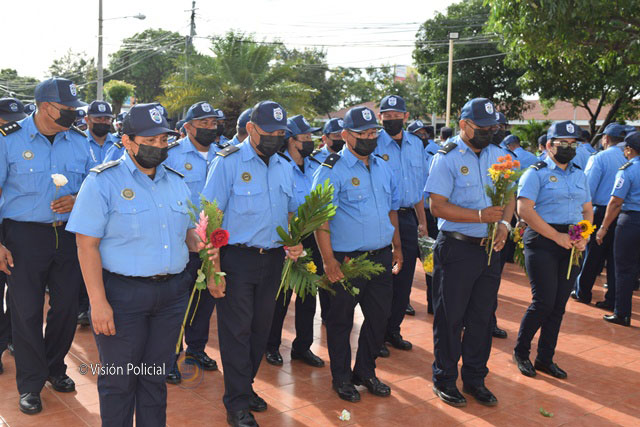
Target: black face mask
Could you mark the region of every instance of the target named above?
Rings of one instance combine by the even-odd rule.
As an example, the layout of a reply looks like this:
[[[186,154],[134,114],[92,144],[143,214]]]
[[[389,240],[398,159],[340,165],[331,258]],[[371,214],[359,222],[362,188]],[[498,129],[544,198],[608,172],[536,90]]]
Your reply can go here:
[[[99,123],[94,123],[93,125],[92,132],[95,136],[100,137],[102,137],[108,134],[111,128],[111,124]]]
[[[427,136],[423,137],[418,137],[421,139],[423,146],[423,148],[426,148],[429,142],[429,137]]]
[[[393,136],[398,134],[402,131],[403,127],[403,120],[401,119],[394,119],[392,120],[384,120],[382,123],[385,130],[390,136]]]
[[[284,135],[264,135],[260,134],[260,140],[256,147],[265,157],[270,157],[278,151],[284,144],[285,139]]]
[[[312,153],[314,149],[314,145],[313,141],[301,141],[302,143],[302,149],[298,150],[300,154],[303,158],[307,157]]]
[[[555,160],[562,164],[567,164],[575,157],[576,153],[576,148],[568,147],[557,147],[557,151],[554,156]]]
[[[368,156],[373,153],[377,146],[377,137],[369,139],[363,138],[356,138],[356,142],[354,150],[358,155],[363,156]]]
[[[168,156],[168,147],[160,148],[144,144],[137,144],[139,147],[138,153],[134,157],[138,164],[142,167],[146,169],[151,169],[156,167],[166,160]]]
[[[474,128],[474,137],[469,140],[473,147],[477,149],[483,149],[489,145],[492,141],[494,135],[494,131],[489,129]]]
[[[217,136],[222,136],[225,130],[225,125],[223,124],[218,124],[217,126],[216,133],[217,131]]]
[[[345,141],[341,139],[339,140],[332,140],[330,148],[335,152],[337,152],[341,151],[344,146],[345,142]]]
[[[54,120],[55,123],[64,128],[70,128],[75,122],[77,118],[77,114],[75,110],[66,110],[55,108],[59,111],[60,117]]]
[[[204,146],[208,146],[212,144],[215,140],[218,135],[217,133],[217,129],[200,128],[196,128],[195,140],[200,144]]]
[[[494,135],[492,139],[491,143],[495,145],[499,145],[502,141],[507,135],[505,130],[499,129]]]

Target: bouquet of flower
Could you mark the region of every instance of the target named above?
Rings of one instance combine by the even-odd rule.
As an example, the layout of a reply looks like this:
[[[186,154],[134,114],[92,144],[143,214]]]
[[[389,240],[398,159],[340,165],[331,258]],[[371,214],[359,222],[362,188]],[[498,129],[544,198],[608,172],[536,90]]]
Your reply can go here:
[[[423,264],[423,267],[426,274],[432,276],[433,272],[434,265],[433,256],[433,250],[435,246],[435,240],[429,237],[418,236],[418,244],[420,252],[420,258]]]
[[[195,285],[190,296],[176,347],[176,354],[178,354],[184,331],[189,311],[196,291],[198,291],[198,297],[191,321],[193,321],[199,302],[201,292],[207,289],[207,279],[213,276],[217,286],[221,277],[225,276],[225,272],[218,272],[212,262],[208,253],[209,247],[220,248],[228,244],[229,236],[229,232],[221,228],[224,213],[217,206],[217,201],[209,202],[202,195],[199,208],[189,201],[187,201],[190,208],[189,216],[195,225],[195,231],[201,240],[205,244],[205,248],[199,251],[199,255],[202,262],[201,268],[198,270]]]
[[[380,264],[371,261],[367,259],[368,253],[365,253],[353,259],[346,257],[340,267],[340,268],[344,278],[339,282],[347,292],[354,296],[359,293],[359,288],[352,285],[351,280],[362,278],[369,280],[375,276],[385,271],[385,267]],[[327,290],[332,294],[336,293],[331,287],[331,283],[325,273],[317,285],[317,286]]]
[[[64,186],[69,182],[65,175],[59,174],[52,174],[51,177],[54,184],[56,188],[54,196],[55,201],[60,188]],[[58,249],[59,243],[58,232],[57,234],[56,216],[54,212],[54,221],[53,226],[56,239],[56,249]]]
[[[524,171],[519,170],[520,166],[519,160],[513,161],[510,155],[498,157],[498,163],[491,166],[488,170],[488,174],[492,180],[493,186],[489,185],[485,185],[485,190],[490,199],[493,206],[505,206],[515,194],[517,186],[517,182]],[[486,246],[488,254],[488,264],[491,264],[491,258],[494,246],[495,235],[497,230],[497,223],[489,223],[488,228],[489,243]]]
[[[299,244],[323,224],[328,221],[335,215],[336,207],[332,204],[334,188],[328,179],[321,185],[319,185],[314,189],[305,198],[305,202],[298,207],[297,215],[292,218],[289,223],[288,232],[278,225],[276,230],[281,239],[278,243],[284,245],[285,249],[290,246],[295,246]],[[283,270],[280,286],[276,298],[278,298],[280,292],[287,292],[295,286],[297,294],[302,298],[310,293],[315,295],[314,282],[310,280],[298,280],[300,279],[310,279],[303,275],[296,275],[297,282],[293,283],[291,275],[294,262],[288,258],[285,263]],[[303,263],[295,268],[296,272],[301,272],[300,267]]]
[[[587,220],[583,220],[576,224],[570,226],[568,232],[570,239],[574,243],[579,241],[582,239],[587,239],[595,231],[596,227]],[[570,261],[567,274],[567,280],[569,280],[571,273],[572,268],[574,265],[578,266],[582,256],[582,251],[576,251],[575,245],[571,251]]]
[[[526,273],[526,269],[524,253],[523,235],[526,228],[527,227],[519,225],[512,229],[511,236],[512,240],[515,244],[514,259],[515,263],[522,267]]]

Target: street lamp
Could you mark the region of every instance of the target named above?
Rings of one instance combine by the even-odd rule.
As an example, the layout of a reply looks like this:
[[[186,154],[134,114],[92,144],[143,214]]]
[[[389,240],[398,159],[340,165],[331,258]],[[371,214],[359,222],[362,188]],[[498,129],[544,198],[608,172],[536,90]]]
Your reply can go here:
[[[99,13],[98,44],[97,71],[97,89],[96,100],[103,100],[103,59],[102,61],[103,53],[102,55],[103,47],[103,39],[102,28],[104,20],[111,20],[116,19],[133,18],[141,20],[147,19],[144,14],[140,13],[136,15],[111,18],[103,19],[102,9],[103,1],[99,0]]]
[[[447,100],[446,109],[446,126],[449,127],[450,125],[451,93],[452,93],[452,79],[453,57],[453,50],[454,40],[459,39],[459,32],[453,32],[449,34],[449,49],[448,72]]]

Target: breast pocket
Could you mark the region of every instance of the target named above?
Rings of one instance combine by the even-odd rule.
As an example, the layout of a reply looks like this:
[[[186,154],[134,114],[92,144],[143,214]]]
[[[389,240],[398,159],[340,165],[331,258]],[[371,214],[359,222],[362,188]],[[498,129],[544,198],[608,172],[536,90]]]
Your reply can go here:
[[[233,185],[233,203],[230,205],[232,210],[239,214],[252,215],[260,213],[261,210],[268,208],[268,200],[265,196],[264,190],[258,185]]]
[[[152,221],[150,217],[149,207],[141,203],[136,203],[132,200],[120,200],[114,207],[113,219],[110,224],[111,232],[122,237],[131,238],[138,238],[142,236],[142,226],[145,222]]]
[[[453,193],[451,199],[453,203],[468,204],[472,204],[483,198],[483,194],[484,190],[478,177],[473,177],[469,175],[456,176],[455,180]]]
[[[368,206],[371,196],[370,192],[363,188],[351,188],[346,191],[347,195],[347,199],[350,205],[355,209],[359,210],[362,216],[366,216],[369,212]]]
[[[19,192],[23,194],[35,194],[41,191],[45,191],[45,188],[39,189],[39,182],[42,182],[43,175],[45,171],[45,165],[41,163],[32,160],[28,161],[19,162],[15,164],[15,171],[16,175],[15,184]],[[46,182],[51,182],[50,180]]]
[[[64,168],[65,170],[64,174],[67,178],[69,182],[67,186],[65,194],[70,194],[78,192],[83,180],[86,171],[85,168],[85,164],[81,161],[73,161],[66,164]]]
[[[190,220],[188,208],[185,201],[179,200],[172,202],[170,206],[171,210],[171,214],[170,223],[174,233],[179,236],[185,236]]]
[[[589,198],[587,194],[587,191],[585,183],[581,182],[577,182],[574,186],[571,186],[569,190],[573,200],[580,202],[586,199],[590,199]]]

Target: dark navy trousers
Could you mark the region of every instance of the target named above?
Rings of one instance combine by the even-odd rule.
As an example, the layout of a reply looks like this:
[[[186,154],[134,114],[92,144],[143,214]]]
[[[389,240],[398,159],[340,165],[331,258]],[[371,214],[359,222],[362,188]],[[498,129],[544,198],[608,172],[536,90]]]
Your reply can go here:
[[[54,229],[51,224],[20,222],[4,219],[3,224],[4,244],[12,253],[15,267],[11,269],[12,274],[7,276],[11,317],[12,336],[15,352],[17,388],[20,394],[30,392],[40,392],[49,376],[61,376],[66,373],[65,357],[73,341],[76,327],[79,288],[82,282],[77,253],[75,234],[65,231],[63,225],[56,227],[60,242],[57,249]],[[43,313],[45,297],[45,283],[49,288],[49,308],[46,318],[46,328],[43,336]]]
[[[520,358],[529,358],[531,342],[539,329],[541,330],[538,345],[537,360],[548,365],[552,362],[560,328],[566,305],[579,271],[579,266],[573,266],[569,280],[567,280],[567,275],[571,251],[560,247],[554,242],[541,235],[529,227],[523,237],[526,270],[529,276],[533,300],[524,315],[521,323],[514,351]]]
[[[9,298],[8,286],[6,283],[6,275],[7,274],[0,272],[0,357],[5,349],[6,350],[8,345],[11,341],[11,327],[9,303],[10,297]],[[5,294],[6,296],[7,306],[4,307]]]
[[[620,213],[617,224],[614,244],[615,248],[616,276],[615,314],[621,317],[626,317],[631,315],[632,302],[633,291],[637,282],[640,262],[640,211],[626,211]]]
[[[438,234],[437,220],[431,213],[429,208],[425,208],[425,213],[427,221],[427,225],[428,233],[429,237],[436,238]],[[426,294],[427,298],[427,307],[433,308],[432,285],[433,279],[432,275],[425,274],[426,286],[427,290]]]
[[[102,366],[114,367],[122,371],[99,374],[97,383],[100,402],[100,410],[103,427],[133,426],[134,409],[136,417],[136,426],[166,426],[167,391],[165,377],[173,366],[176,345],[188,301],[189,277],[185,271],[164,282],[154,282],[144,279],[122,276],[103,271],[103,277],[106,296],[113,311],[116,334],[110,336],[94,334]],[[137,367],[153,369],[140,372],[133,370]]]
[[[434,272],[433,283],[434,317],[433,327],[434,343],[433,383],[438,386],[454,385],[458,376],[457,364],[461,356],[463,360],[461,372],[464,383],[473,386],[482,385],[488,372],[487,363],[490,354],[492,339],[492,325],[491,318],[494,312],[496,297],[500,280],[500,258],[497,253],[493,254],[490,266],[485,247],[472,243],[455,239],[440,232],[437,239],[434,254]]]
[[[187,351],[194,352],[200,352],[204,351],[209,338],[210,322],[215,305],[215,300],[207,288],[201,291],[198,300],[198,292],[194,295],[194,299],[190,308],[185,327],[184,335],[187,346]],[[197,275],[197,270],[202,266],[202,261],[197,253],[189,252],[189,261],[186,268],[190,283],[189,294],[193,289]]]

